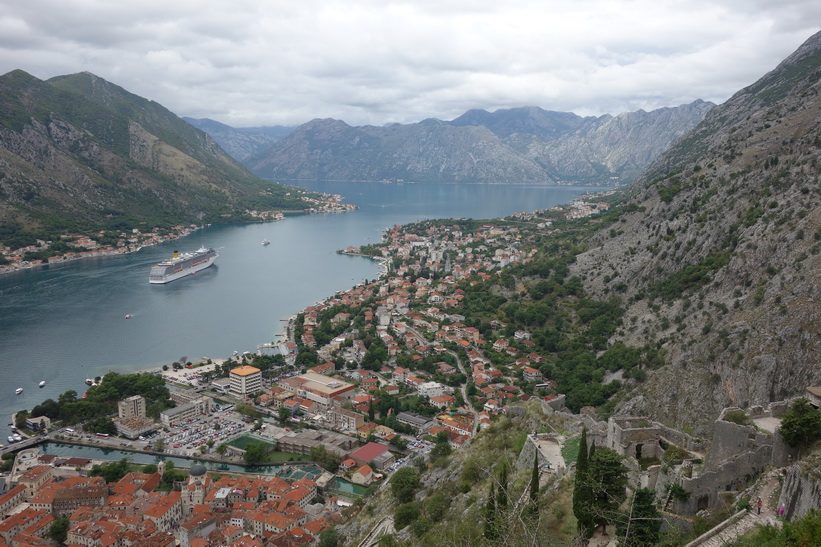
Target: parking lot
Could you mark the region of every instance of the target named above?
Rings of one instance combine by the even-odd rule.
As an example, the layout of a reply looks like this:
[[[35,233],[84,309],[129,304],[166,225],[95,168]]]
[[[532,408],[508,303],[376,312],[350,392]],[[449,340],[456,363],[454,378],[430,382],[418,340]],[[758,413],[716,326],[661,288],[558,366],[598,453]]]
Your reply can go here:
[[[154,434],[141,437],[140,442],[145,443],[143,447],[156,449],[159,440],[165,454],[194,457],[198,455],[215,452],[218,446],[231,441],[253,429],[253,424],[244,423],[240,414],[230,412],[224,413],[216,412],[208,417],[196,418],[170,428],[168,432],[161,431]]]

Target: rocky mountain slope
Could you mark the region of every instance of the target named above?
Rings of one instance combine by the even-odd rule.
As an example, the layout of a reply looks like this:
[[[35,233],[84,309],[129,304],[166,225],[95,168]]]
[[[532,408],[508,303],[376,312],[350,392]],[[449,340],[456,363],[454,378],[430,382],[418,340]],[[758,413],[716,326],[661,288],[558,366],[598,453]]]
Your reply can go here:
[[[501,110],[491,113],[481,110],[472,110],[450,122],[429,119],[415,124],[353,127],[341,121],[330,119],[314,120],[299,127],[268,150],[245,161],[250,170],[263,177],[286,180],[302,179],[325,180],[398,180],[425,182],[593,183],[628,182],[676,139],[700,122],[713,105],[702,100],[690,104],[648,112],[640,111],[617,116],[581,117],[571,113],[553,112],[534,107]]]
[[[588,251],[578,256],[573,268],[599,296],[619,294],[628,310],[617,338],[630,345],[655,344],[666,351],[666,366],[655,372],[618,409],[624,414],[645,414],[676,426],[704,430],[723,407],[756,405],[801,394],[805,386],[821,384],[818,356],[821,345],[821,314],[818,303],[821,280],[821,164],[821,32],[765,76],[708,113],[701,125],[659,157],[633,186],[631,202],[634,208],[615,228],[600,231],[588,244]]]
[[[268,149],[272,144],[285,137],[293,131],[294,127],[280,126],[254,127],[248,128],[235,128],[207,118],[199,119],[187,117],[182,117],[183,120],[210,135],[230,156],[239,161],[243,161],[255,155]]]
[[[186,123],[160,105],[137,96],[88,72],[42,81],[18,69],[0,77],[0,242],[19,241],[67,232],[87,232],[94,229],[166,226],[238,217],[245,209],[306,208],[306,204],[287,194],[291,189],[255,177],[225,153],[210,136]]]

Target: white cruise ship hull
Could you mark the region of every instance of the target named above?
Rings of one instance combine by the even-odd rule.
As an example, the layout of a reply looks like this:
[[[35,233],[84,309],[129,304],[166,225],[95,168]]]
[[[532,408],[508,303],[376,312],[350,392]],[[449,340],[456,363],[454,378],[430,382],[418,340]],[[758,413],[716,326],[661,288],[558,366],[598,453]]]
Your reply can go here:
[[[200,271],[213,265],[218,255],[213,249],[201,249],[194,253],[182,256],[159,264],[153,267],[149,276],[149,283],[154,284],[165,284]]]

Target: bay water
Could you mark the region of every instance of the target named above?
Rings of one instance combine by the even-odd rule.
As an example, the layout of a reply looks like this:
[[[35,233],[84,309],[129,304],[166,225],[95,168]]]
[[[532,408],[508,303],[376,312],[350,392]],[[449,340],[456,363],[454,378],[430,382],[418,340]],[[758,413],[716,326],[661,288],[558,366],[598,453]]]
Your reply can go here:
[[[259,344],[277,340],[288,317],[326,297],[379,275],[378,263],[363,257],[337,255],[336,250],[380,241],[382,230],[393,225],[434,218],[494,218],[520,211],[549,208],[597,188],[520,185],[394,184],[342,182],[299,182],[307,189],[343,195],[360,209],[344,214],[295,215],[275,223],[211,226],[182,239],[146,248],[128,255],[85,259],[0,276],[0,414],[7,416],[70,390],[85,391],[84,379],[114,371],[126,373],[158,367],[181,359],[226,358],[234,352],[255,351]],[[149,268],[175,251],[192,251],[203,245],[218,249],[220,255],[215,265],[196,274],[164,285],[148,284]],[[23,394],[14,395],[17,387],[23,387]]]

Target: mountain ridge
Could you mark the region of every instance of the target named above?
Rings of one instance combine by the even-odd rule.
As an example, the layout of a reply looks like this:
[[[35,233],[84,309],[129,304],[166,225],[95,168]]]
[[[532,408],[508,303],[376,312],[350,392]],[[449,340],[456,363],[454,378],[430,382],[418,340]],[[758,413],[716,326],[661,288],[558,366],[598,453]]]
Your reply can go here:
[[[56,77],[44,82],[18,69],[0,77],[0,241],[11,247],[31,244],[37,239],[50,239],[64,233],[90,233],[98,230],[167,227],[182,224],[237,220],[248,210],[303,209],[309,207],[289,188],[257,178],[222,150],[213,138],[183,121],[158,103],[137,96],[88,72]]]
[[[689,425],[704,430],[722,407],[758,405],[803,393],[805,386],[821,383],[821,369],[807,365],[817,361],[821,316],[814,304],[821,279],[821,192],[817,168],[821,155],[821,36],[819,32],[770,72],[711,111],[695,129],[658,158],[631,187],[633,212],[625,216],[623,224],[590,240],[588,251],[578,256],[574,268],[600,296],[617,293],[628,303],[624,325],[616,340],[629,344],[655,344],[666,351],[668,365],[649,375],[647,382],[619,406],[619,413],[647,415],[675,426]]]
[[[648,112],[640,111],[613,116],[583,117],[570,113],[548,111],[535,106],[493,111],[473,109],[449,122],[431,118],[412,124],[393,124],[386,126],[351,126],[340,120],[312,120],[302,125],[266,150],[244,160],[246,166],[261,177],[279,180],[400,180],[418,182],[570,183],[597,184],[631,181],[642,168],[675,140],[700,121],[713,104],[699,100],[690,104]]]

